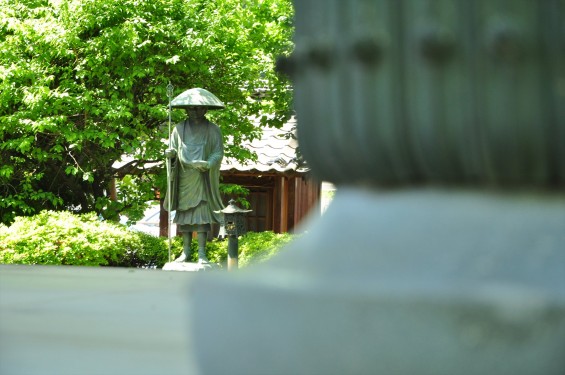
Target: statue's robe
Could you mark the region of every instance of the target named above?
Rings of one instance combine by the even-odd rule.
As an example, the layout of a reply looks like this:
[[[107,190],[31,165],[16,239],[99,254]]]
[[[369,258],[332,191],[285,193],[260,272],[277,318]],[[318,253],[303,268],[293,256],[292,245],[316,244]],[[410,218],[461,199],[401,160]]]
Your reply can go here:
[[[176,151],[176,157],[171,160],[171,211],[176,211],[174,222],[180,226],[181,231],[193,231],[203,224],[222,223],[222,213],[216,213],[224,208],[221,198],[219,188],[220,167],[223,156],[223,148],[222,137],[219,127],[213,123],[201,124],[191,124],[188,119],[176,125],[171,135],[171,142],[170,147]],[[209,170],[202,172],[188,164],[197,160],[207,161],[209,165]],[[164,209],[169,210],[168,203],[168,197],[165,197]]]

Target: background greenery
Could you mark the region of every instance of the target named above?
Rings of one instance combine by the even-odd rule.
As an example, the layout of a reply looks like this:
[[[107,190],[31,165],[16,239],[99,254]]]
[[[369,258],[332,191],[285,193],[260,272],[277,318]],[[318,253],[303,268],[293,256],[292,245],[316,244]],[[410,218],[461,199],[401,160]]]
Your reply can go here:
[[[123,225],[108,221],[102,221],[94,213],[74,214],[64,211],[45,211],[33,216],[17,217],[10,226],[0,224],[0,263],[13,264],[66,265],[160,268],[168,261],[168,240],[128,229]],[[271,258],[287,243],[293,239],[294,235],[288,234],[276,234],[272,232],[250,232],[239,238],[239,267],[245,267]],[[227,256],[227,240],[215,240],[207,243],[207,255],[210,261],[225,267]],[[176,258],[182,251],[182,239],[175,236],[172,248],[172,257]],[[197,261],[197,241],[192,241],[192,249],[193,261]]]
[[[293,10],[289,0],[0,0],[0,221],[8,225],[18,216],[32,215],[44,209],[95,212],[108,220],[115,220],[120,213],[135,221],[141,217],[146,202],[154,197],[154,190],[164,186],[163,167],[154,169],[156,162],[162,160],[168,122],[166,87],[169,82],[175,86],[175,96],[192,87],[206,88],[218,96],[227,106],[226,110],[209,112],[209,118],[220,126],[224,136],[226,156],[246,161],[254,156],[240,146],[242,140],[260,137],[260,130],[251,125],[250,116],[259,116],[264,126],[280,127],[290,115],[291,95],[288,81],[274,72],[274,62],[277,56],[290,54]],[[123,155],[133,156],[133,161],[116,170],[113,165]],[[113,200],[109,196],[115,175],[119,177],[117,199]],[[173,113],[174,123],[185,116],[178,110]],[[269,94],[257,101],[257,92]]]

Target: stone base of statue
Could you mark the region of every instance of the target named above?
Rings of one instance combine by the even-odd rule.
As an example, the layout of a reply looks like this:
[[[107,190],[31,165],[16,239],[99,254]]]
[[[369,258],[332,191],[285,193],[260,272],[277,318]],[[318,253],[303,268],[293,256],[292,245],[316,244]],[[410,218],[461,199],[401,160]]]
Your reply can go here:
[[[170,271],[183,271],[188,272],[207,271],[217,269],[218,267],[215,263],[206,263],[184,262],[173,262],[175,261],[166,263],[161,270]]]

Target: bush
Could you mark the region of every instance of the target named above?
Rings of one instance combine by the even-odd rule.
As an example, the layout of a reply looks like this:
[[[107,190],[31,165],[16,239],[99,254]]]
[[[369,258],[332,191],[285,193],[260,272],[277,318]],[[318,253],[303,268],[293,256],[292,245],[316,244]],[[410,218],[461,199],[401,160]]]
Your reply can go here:
[[[240,237],[239,242],[239,253],[238,257],[239,266],[243,268],[249,265],[266,261],[278,253],[284,245],[291,241],[296,236],[288,233],[277,234],[273,232],[268,231],[266,232],[250,232],[245,235]]]
[[[108,221],[100,221],[93,213],[77,215],[64,211],[42,211],[39,215],[28,217],[17,217],[10,227],[0,224],[0,263],[9,264],[72,265],[95,266],[107,266],[161,268],[168,260],[168,239],[155,237],[145,233],[128,230],[126,226]],[[262,262],[274,256],[284,245],[295,237],[290,234],[276,234],[272,232],[250,232],[239,238],[239,266],[243,268],[254,263]],[[228,240],[215,240],[207,242],[207,258],[225,268],[227,261],[227,252]],[[174,237],[172,242],[171,257],[173,260],[182,253],[182,237]],[[191,242],[192,261],[198,261],[197,240]]]
[[[168,259],[167,241],[147,234],[128,230],[125,226],[107,221],[100,221],[93,213],[77,215],[67,212],[43,211],[37,215],[29,217],[17,217],[10,227],[3,226],[0,230],[0,263],[17,264],[108,266],[141,267],[162,267]]]
[[[272,257],[279,252],[284,245],[292,240],[296,236],[288,233],[278,234],[270,231],[264,232],[250,232],[238,238],[238,262],[239,268],[243,268],[253,264],[262,262]],[[222,267],[226,267],[227,263],[227,257],[228,239],[215,239],[207,243],[206,250],[208,259],[210,262],[218,264]],[[198,246],[195,238],[191,243],[191,261],[198,262]],[[175,240],[173,248],[180,254],[182,250],[182,241],[178,236]]]

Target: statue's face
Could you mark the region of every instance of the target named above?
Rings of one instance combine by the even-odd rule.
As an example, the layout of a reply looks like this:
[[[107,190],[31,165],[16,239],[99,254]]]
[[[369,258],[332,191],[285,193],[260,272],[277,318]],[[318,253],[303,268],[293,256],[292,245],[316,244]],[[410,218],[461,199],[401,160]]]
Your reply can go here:
[[[207,108],[198,106],[199,107],[190,107],[186,109],[187,115],[188,113],[189,118],[196,119],[203,118],[204,116],[207,112]]]

